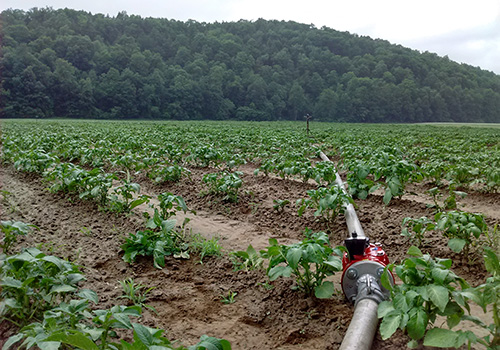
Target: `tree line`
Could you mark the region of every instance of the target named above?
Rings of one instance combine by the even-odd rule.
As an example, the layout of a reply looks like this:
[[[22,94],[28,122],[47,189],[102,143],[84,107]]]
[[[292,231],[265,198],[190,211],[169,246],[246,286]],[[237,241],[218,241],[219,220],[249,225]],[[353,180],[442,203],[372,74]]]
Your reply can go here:
[[[1,55],[0,60],[0,117],[30,117],[49,118],[58,117],[119,119],[123,118],[245,120],[298,120],[308,113],[319,121],[360,122],[500,122],[500,76],[482,69],[455,62],[428,52],[423,53],[381,40],[290,21],[270,21],[266,20],[211,23],[139,17],[122,12],[113,17],[68,9],[34,8],[28,11],[9,9],[0,14]]]

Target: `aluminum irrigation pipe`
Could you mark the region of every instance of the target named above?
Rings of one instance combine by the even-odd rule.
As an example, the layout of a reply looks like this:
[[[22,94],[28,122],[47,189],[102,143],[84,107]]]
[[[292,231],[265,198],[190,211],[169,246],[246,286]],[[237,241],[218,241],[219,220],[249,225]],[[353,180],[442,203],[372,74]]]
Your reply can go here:
[[[349,203],[349,204],[345,205],[345,211],[344,216],[345,216],[348,229],[349,233],[349,237],[353,237],[353,233],[355,232],[358,238],[366,237],[362,228],[358,217],[356,213],[353,205]],[[342,180],[337,170],[335,170],[336,178],[335,182],[342,190],[346,195],[348,194],[346,189],[345,184]],[[327,162],[331,162],[329,158],[320,150],[320,156],[322,160]]]
[[[353,316],[351,322],[340,347],[339,350],[370,350],[376,332],[378,324],[378,319],[377,312],[379,303],[371,299],[362,299],[356,304]]]
[[[366,274],[359,277],[356,281],[356,294],[354,295],[355,307],[353,317],[340,347],[340,350],[370,350],[372,345],[373,339],[377,330],[378,322],[377,312],[379,303],[385,298],[378,281],[373,272],[367,272],[372,269],[368,269]],[[366,238],[358,217],[352,204],[345,205],[345,216],[350,238]],[[373,265],[379,269],[385,265],[375,262],[371,262],[362,259],[356,263],[368,268]],[[335,183],[340,187],[345,194],[348,194],[345,185],[337,171],[335,171],[336,177]],[[320,150],[320,156],[323,161],[330,162],[329,158]],[[353,263],[352,270],[356,270]],[[360,266],[357,270],[361,270]]]

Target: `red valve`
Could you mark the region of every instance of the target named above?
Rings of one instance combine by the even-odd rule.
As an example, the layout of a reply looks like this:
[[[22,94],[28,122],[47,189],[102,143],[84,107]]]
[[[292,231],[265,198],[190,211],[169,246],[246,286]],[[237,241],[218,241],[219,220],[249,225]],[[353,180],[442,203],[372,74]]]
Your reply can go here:
[[[385,252],[377,242],[376,244],[371,244],[366,248],[363,255],[354,255],[354,259],[349,259],[349,253],[345,252],[342,259],[343,271],[347,271],[348,267],[356,262],[363,260],[368,260],[380,263],[382,265],[385,267],[389,264],[389,260]]]

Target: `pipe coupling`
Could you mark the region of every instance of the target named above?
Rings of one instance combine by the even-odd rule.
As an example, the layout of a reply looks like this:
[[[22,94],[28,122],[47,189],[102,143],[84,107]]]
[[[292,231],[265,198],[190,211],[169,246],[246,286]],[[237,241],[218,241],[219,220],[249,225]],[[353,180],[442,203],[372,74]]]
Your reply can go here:
[[[382,288],[379,283],[377,279],[373,275],[369,274],[365,274],[358,278],[357,283],[357,294],[355,298],[355,307],[358,303],[358,302],[364,299],[370,299],[374,301],[378,304],[385,300],[386,300],[386,296],[382,290]]]

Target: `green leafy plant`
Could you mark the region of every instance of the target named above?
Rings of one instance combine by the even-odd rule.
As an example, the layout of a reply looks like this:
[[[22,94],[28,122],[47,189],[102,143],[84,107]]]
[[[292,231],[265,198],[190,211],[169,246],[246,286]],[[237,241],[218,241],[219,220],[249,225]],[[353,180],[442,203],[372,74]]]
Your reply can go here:
[[[324,183],[328,184],[326,185],[331,185],[335,182],[336,178],[336,172],[335,165],[331,162],[326,162],[322,161],[324,162],[319,162],[315,164],[316,174],[315,180],[320,186]]]
[[[233,268],[236,272],[242,270],[247,271],[259,269],[263,268],[263,264],[264,260],[258,252],[254,249],[252,245],[249,245],[245,251],[239,251],[230,253],[230,256],[233,263]]]
[[[315,210],[314,216],[323,216],[326,220],[331,221],[339,214],[344,212],[345,204],[354,203],[351,197],[345,194],[339,186],[333,185],[329,187],[321,187],[316,190],[308,190],[307,193],[310,198],[308,199],[301,199],[297,200],[298,211],[298,215],[302,216],[307,207]]]
[[[432,197],[434,202],[433,206],[438,212],[453,209],[457,209],[457,197],[464,198],[468,194],[461,191],[456,191],[456,186],[452,181],[448,187],[448,196],[443,201],[442,207],[439,203],[439,199],[444,196],[440,193],[439,187],[432,188],[427,191]]]
[[[165,267],[165,256],[172,256],[180,258],[189,258],[188,249],[189,247],[182,236],[174,230],[176,222],[175,220],[166,220],[161,222],[161,231],[156,231],[148,229],[134,233],[130,233],[121,247],[124,252],[123,260],[129,263],[133,263],[137,256],[153,256],[154,266],[159,269]]]
[[[371,172],[371,169],[369,165],[362,161],[356,161],[350,166],[350,170],[347,175],[348,189],[350,195],[356,198],[362,199],[366,199],[369,194],[373,192],[381,186],[380,184],[376,184],[369,176]]]
[[[402,225],[403,227],[401,235],[409,238],[412,243],[417,245],[417,247],[421,247],[424,241],[424,237],[425,233],[429,231],[433,231],[436,227],[436,223],[426,217],[422,217],[417,219],[407,217],[403,219]]]
[[[228,295],[221,295],[221,302],[225,304],[233,304],[235,301],[235,297],[239,294],[236,292],[232,292],[234,291],[229,290],[227,294]]]
[[[118,212],[130,212],[134,208],[144,203],[149,202],[149,197],[145,195],[140,196],[136,199],[134,199],[134,193],[138,195],[140,192],[140,185],[136,183],[130,182],[130,174],[127,170],[127,178],[122,181],[122,185],[118,186],[112,190],[114,194],[111,197],[111,210]]]
[[[497,169],[499,168],[492,167],[488,167],[485,171],[485,187],[486,191],[494,193],[497,192],[500,188],[500,170]]]
[[[392,336],[398,328],[407,332],[411,339],[408,346],[412,348],[417,346],[419,340],[425,337],[424,342],[429,339],[426,333],[429,326],[434,326],[438,315],[445,317],[450,330],[464,319],[471,316],[465,316],[465,311],[471,311],[467,302],[467,294],[463,291],[470,287],[465,280],[459,277],[450,270],[452,263],[451,259],[432,259],[428,254],[424,254],[416,247],[411,247],[408,252],[409,257],[403,260],[402,265],[391,264],[387,266],[381,279],[382,285],[391,292],[391,300],[382,302],[378,309],[378,315],[382,320],[380,327],[380,334],[384,340]],[[395,271],[403,283],[392,286],[389,281],[388,271]],[[464,341],[473,336],[468,333],[459,336]],[[435,336],[432,330],[429,336],[431,340]]]
[[[82,179],[81,190],[79,196],[82,199],[91,199],[95,201],[104,208],[108,205],[109,199],[108,193],[112,186],[113,180],[117,180],[118,178],[115,174],[102,172],[100,169],[94,169],[86,173],[86,176]]]
[[[58,162],[58,159],[41,149],[29,149],[31,150],[22,151],[18,152],[17,156],[15,157],[14,166],[17,170],[21,170],[27,172],[39,173],[40,174],[49,168],[54,164]]]
[[[189,248],[189,252],[192,254],[198,254],[200,258],[200,263],[203,263],[203,259],[208,256],[222,256],[222,247],[217,237],[213,237],[208,239],[199,234],[191,234],[186,237],[185,240]]]
[[[190,155],[185,160],[189,162],[194,161],[195,165],[202,167],[207,167],[211,165],[216,167],[222,162],[224,157],[218,149],[212,145],[203,145],[193,149]]]
[[[24,249],[20,254],[10,256],[4,255],[0,257],[0,284],[1,288],[0,316],[16,324],[23,325],[34,319],[40,319],[44,311],[54,307],[77,291],[77,284],[84,279],[77,266],[69,262],[54,256],[48,256],[35,248]]]
[[[487,225],[482,214],[477,214],[459,211],[450,211],[448,212],[440,212],[435,215],[435,220],[437,223],[437,228],[443,232],[445,236],[449,238],[448,245],[450,249],[457,253],[463,252],[463,256],[468,257],[471,262],[470,248],[478,245],[481,234],[487,231]]]
[[[158,196],[160,210],[159,212],[162,219],[166,220],[175,215],[176,211],[180,211],[181,210],[185,213],[190,211],[187,206],[183,198],[183,197],[169,193],[163,193]]]
[[[167,165],[161,164],[156,167],[150,172],[148,173],[148,177],[152,178],[156,183],[171,182],[176,182],[180,181],[182,177],[190,177],[191,171],[177,164]]]
[[[160,230],[165,221],[167,221],[174,216],[175,216],[177,211],[181,210],[185,213],[189,211],[192,213],[195,213],[195,211],[188,209],[187,205],[182,197],[171,193],[163,193],[158,195],[159,205],[159,209],[153,205],[150,206],[155,209],[152,218],[148,212],[144,212],[143,214],[147,221],[146,223],[146,227],[153,230]]]
[[[34,225],[21,222],[7,221],[0,221],[0,230],[4,236],[0,243],[0,247],[4,254],[8,254],[12,245],[16,243],[18,236],[27,234],[33,229],[38,229],[38,227]]]
[[[242,185],[242,181],[240,177],[244,174],[239,171],[230,173],[226,172],[217,173],[213,173],[204,175],[202,180],[209,188],[208,192],[217,195],[224,195],[223,199],[232,202],[238,202],[238,191]]]
[[[481,326],[489,332],[487,336],[477,339],[479,343],[491,349],[497,349],[500,345],[500,316],[499,312],[500,294],[500,266],[498,252],[489,247],[485,247],[483,256],[486,269],[490,274],[485,283],[480,285],[475,288],[467,290],[469,291],[468,296],[483,309],[485,313],[492,309],[493,315],[493,323],[489,325],[484,324],[478,320],[471,320]]]
[[[269,264],[267,272],[271,282],[281,277],[289,277],[293,275],[295,277],[296,287],[307,295],[314,295],[318,298],[330,298],[334,292],[334,284],[330,281],[325,281],[325,277],[333,275],[336,272],[341,270],[342,266],[340,257],[342,253],[341,248],[331,249],[327,234],[323,232],[312,233],[309,229],[305,233],[306,238],[302,241],[291,245],[279,245],[276,239],[269,239],[270,246],[265,250],[261,252],[263,258],[269,259]]]
[[[124,280],[119,281],[119,282],[123,289],[123,294],[120,298],[128,299],[132,304],[151,309],[153,311],[157,311],[152,307],[145,304],[148,297],[149,292],[156,287],[148,287],[139,283],[134,282],[133,278],[129,278]]]
[[[273,204],[273,209],[279,212],[283,212],[285,207],[289,205],[290,204],[290,200],[286,199],[282,200],[276,199],[273,200],[274,206]]]
[[[139,317],[142,311],[139,306],[132,306],[128,307],[116,305],[104,310],[90,310],[88,306],[88,300],[71,300],[70,304],[65,304],[52,310],[47,311],[42,322],[36,322],[22,328],[18,334],[10,337],[4,345],[3,349],[8,350],[22,340],[21,347],[30,348],[34,346],[42,350],[47,350],[63,348],[76,348],[88,350],[104,350],[108,349],[123,350],[152,349],[179,350],[210,350],[215,349],[230,350],[232,345],[226,340],[203,335],[197,344],[188,348],[171,341],[163,336],[164,330],[152,328],[130,321],[130,317]],[[132,340],[128,341],[123,339],[119,340],[117,332],[118,329],[132,331]]]

